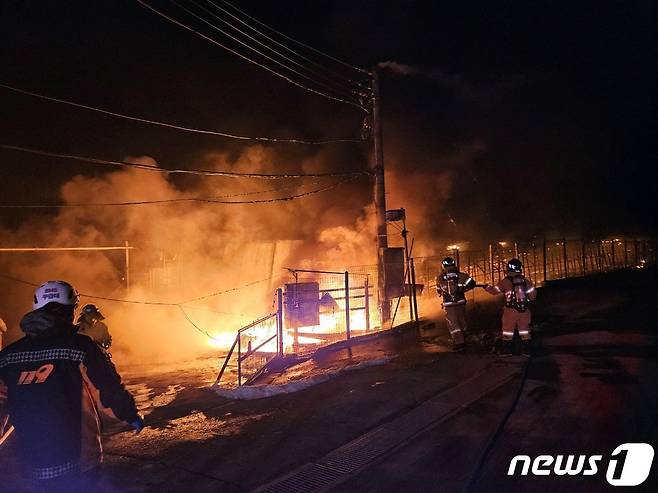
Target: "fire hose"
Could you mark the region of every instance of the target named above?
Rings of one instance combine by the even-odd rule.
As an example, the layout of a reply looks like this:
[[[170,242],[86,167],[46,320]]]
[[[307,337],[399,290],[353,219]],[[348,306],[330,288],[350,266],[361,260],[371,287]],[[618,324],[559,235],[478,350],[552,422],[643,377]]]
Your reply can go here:
[[[2,435],[0,437],[0,447],[5,442],[14,431],[14,427],[15,426],[11,425],[8,429],[4,430],[3,431]]]
[[[515,411],[523,391],[527,378],[530,365],[532,361],[532,353],[531,353],[524,367],[518,389],[510,406],[498,425],[496,429],[484,448],[476,466],[471,474],[467,483],[462,492],[467,493],[475,492],[474,488],[481,473],[488,457],[502,433],[509,419]]]

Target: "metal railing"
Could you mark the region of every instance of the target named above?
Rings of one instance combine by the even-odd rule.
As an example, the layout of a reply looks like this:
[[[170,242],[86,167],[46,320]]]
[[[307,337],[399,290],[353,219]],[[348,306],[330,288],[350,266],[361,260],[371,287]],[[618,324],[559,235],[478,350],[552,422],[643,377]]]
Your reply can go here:
[[[353,335],[370,332],[375,329],[371,308],[371,298],[376,296],[368,275],[360,273],[298,269],[288,269],[292,277],[291,283],[287,283],[284,296],[285,328],[286,334],[292,341],[290,348],[293,352],[308,351],[337,341],[350,339]]]
[[[359,335],[371,333],[413,320],[417,317],[416,297],[410,295],[409,289],[419,287],[420,312],[436,305],[435,278],[442,269],[441,262],[444,256],[410,258],[409,267],[414,266],[397,296],[385,302],[393,304],[395,318],[385,327],[379,322],[378,303],[370,300],[376,299],[377,265],[355,266],[344,272],[297,269],[288,269],[292,277],[285,290],[278,288],[276,311],[239,329],[217,379],[218,384],[228,368],[237,372],[236,378],[238,386],[250,383],[261,374],[274,359],[287,353],[299,354],[311,352],[321,347]],[[487,249],[473,251],[457,249],[447,252],[455,257],[461,270],[467,272],[480,284],[494,284],[505,276],[507,261],[515,256],[523,262],[525,274],[537,284],[556,279],[581,276],[624,268],[639,268],[658,263],[656,243],[648,240],[610,239],[594,241],[562,238],[520,243],[491,243]],[[306,314],[304,304],[309,306]]]
[[[235,369],[237,373],[236,377],[238,386],[249,383],[259,376],[273,359],[282,354],[281,323],[280,310],[265,316],[239,329],[216,380],[214,384],[219,384],[235,353]]]

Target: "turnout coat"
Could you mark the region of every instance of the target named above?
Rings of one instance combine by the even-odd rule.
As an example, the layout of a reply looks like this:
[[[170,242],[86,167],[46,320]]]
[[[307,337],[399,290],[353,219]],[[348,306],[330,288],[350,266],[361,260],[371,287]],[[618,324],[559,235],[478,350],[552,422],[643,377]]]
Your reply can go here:
[[[87,470],[102,462],[101,430],[100,411],[131,424],[139,418],[133,397],[124,387],[114,366],[106,353],[91,338],[76,333],[76,327],[71,323],[43,310],[36,310],[27,314],[20,323],[26,336],[0,351],[0,416],[8,414],[15,429],[15,437],[22,454],[22,460],[31,470],[35,479],[52,479],[69,473]]]

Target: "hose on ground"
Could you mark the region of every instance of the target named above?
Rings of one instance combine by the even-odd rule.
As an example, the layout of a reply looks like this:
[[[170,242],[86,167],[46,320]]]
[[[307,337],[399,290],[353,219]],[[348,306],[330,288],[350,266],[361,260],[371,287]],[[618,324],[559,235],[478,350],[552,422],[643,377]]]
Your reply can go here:
[[[530,365],[532,361],[532,352],[524,367],[518,389],[510,406],[498,425],[479,458],[477,465],[471,474],[469,479],[462,493],[473,493],[477,490],[474,489],[488,457],[502,433],[509,419],[514,412],[522,394],[527,378]]]

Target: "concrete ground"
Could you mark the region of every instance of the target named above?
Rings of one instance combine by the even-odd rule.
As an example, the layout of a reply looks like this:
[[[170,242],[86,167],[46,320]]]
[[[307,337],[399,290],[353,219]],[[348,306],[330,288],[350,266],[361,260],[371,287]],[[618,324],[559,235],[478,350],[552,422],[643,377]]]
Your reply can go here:
[[[107,491],[133,492],[168,491],[249,491],[269,485],[273,488],[292,471],[319,463],[351,444],[366,443],[363,438],[385,429],[394,431],[390,443],[316,489],[311,481],[291,488],[270,491],[462,491],[472,478],[485,447],[515,398],[527,359],[502,358],[475,344],[464,354],[449,353],[444,323],[439,319],[434,329],[393,332],[370,344],[323,355],[315,365],[332,370],[369,359],[392,358],[389,363],[343,374],[336,378],[299,392],[250,401],[236,401],[219,397],[206,386],[214,380],[216,368],[194,366],[174,372],[141,375],[130,372],[126,380],[147,415],[147,428],[137,437],[115,424],[107,428],[105,439],[106,463],[102,474]],[[545,339],[543,348],[530,362],[520,400],[472,485],[471,491],[606,491],[605,472],[592,476],[507,477],[510,458],[518,454],[601,454],[605,463],[615,446],[628,442],[658,443],[657,419],[658,339],[654,308],[658,300],[655,271],[644,270],[556,283],[543,289],[534,312]],[[0,491],[32,492],[15,457],[15,441],[12,437],[0,449]],[[490,332],[498,326],[498,309],[495,303],[469,305],[470,325],[476,331]],[[634,491],[658,491],[655,468],[652,477]]]

